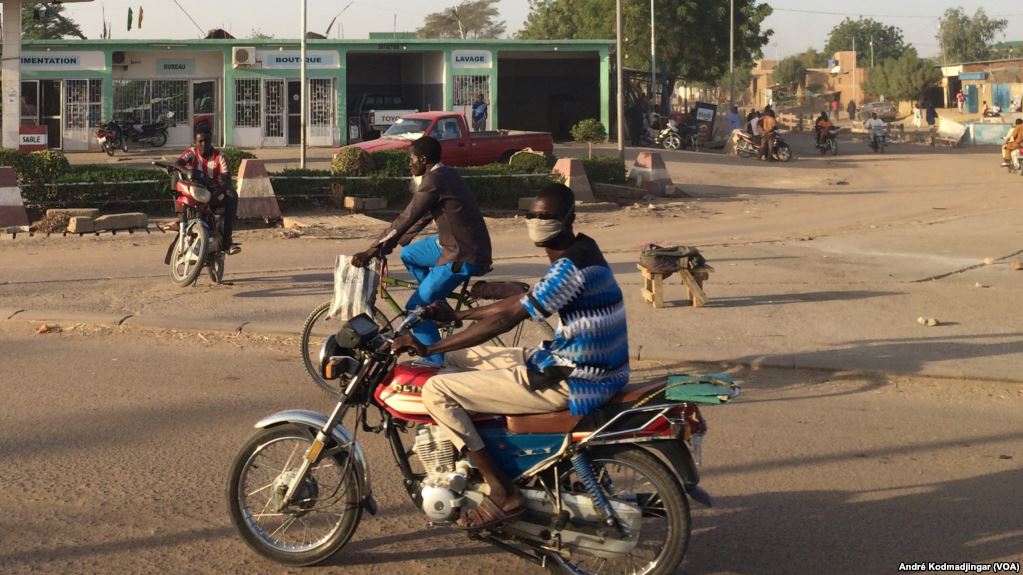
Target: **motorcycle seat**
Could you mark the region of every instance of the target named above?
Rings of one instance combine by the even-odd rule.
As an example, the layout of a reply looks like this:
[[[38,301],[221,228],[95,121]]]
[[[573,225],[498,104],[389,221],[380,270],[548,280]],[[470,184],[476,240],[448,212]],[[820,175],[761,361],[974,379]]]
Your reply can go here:
[[[567,410],[563,411],[537,414],[515,415],[505,416],[507,427],[510,432],[520,434],[567,433],[573,430],[584,416],[574,416]],[[628,384],[607,402],[604,406],[611,406],[611,411],[620,411],[614,408],[634,403],[652,392],[665,386],[666,381],[662,379],[650,381],[636,382]]]

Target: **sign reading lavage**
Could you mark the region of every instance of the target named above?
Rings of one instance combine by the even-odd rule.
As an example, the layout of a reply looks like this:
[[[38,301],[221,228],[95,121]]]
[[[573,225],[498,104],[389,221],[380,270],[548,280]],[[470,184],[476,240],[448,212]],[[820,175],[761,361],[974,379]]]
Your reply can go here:
[[[188,59],[168,59],[158,58],[155,65],[156,69],[155,71],[158,76],[190,76],[196,74],[196,62],[194,58]]]
[[[262,62],[262,67],[270,69],[299,69],[301,61],[300,50],[285,50],[281,51],[271,50],[256,50],[256,60]],[[339,69],[338,53],[334,51],[306,51],[306,69]]]
[[[492,68],[492,52],[485,50],[453,50],[451,54],[452,68]]]
[[[24,51],[21,56],[21,69],[27,71],[89,71],[106,70],[106,57],[102,51]]]

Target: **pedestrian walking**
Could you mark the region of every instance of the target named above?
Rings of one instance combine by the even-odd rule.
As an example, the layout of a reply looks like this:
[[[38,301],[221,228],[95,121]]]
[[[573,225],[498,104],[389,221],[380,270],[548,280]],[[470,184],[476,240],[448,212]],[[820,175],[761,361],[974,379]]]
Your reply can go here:
[[[831,112],[832,117],[835,121],[839,120],[840,105],[840,101],[836,97],[831,103]]]
[[[854,121],[856,117],[857,108],[856,104],[854,100],[850,100],[847,106],[847,111],[848,117],[850,121]]]
[[[959,114],[965,114],[965,106],[966,96],[961,88],[956,95],[957,107]]]
[[[919,129],[921,126],[923,111],[919,102],[913,102],[913,123],[915,127]]]
[[[935,110],[934,106],[932,102],[927,103],[925,118],[928,125],[932,127],[934,126],[937,118],[937,114]]]

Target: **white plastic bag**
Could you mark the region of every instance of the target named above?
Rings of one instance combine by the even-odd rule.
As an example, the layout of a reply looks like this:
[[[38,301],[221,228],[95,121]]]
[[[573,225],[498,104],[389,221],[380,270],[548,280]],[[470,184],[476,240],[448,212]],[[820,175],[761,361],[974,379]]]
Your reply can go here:
[[[326,319],[332,319],[336,317],[344,321],[363,313],[373,317],[373,310],[379,279],[379,260],[373,259],[367,267],[361,268],[352,265],[350,256],[338,254],[335,265],[333,299]]]

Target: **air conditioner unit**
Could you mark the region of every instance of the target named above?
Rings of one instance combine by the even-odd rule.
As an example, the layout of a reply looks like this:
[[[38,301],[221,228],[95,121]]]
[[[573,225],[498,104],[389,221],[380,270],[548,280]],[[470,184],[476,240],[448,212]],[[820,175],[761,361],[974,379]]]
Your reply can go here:
[[[125,64],[126,57],[125,56],[125,52],[121,51],[113,51],[111,57],[112,55],[112,63],[115,65],[121,65]]]
[[[233,67],[248,66],[253,66],[256,62],[256,52],[255,47],[232,47],[232,59]]]

